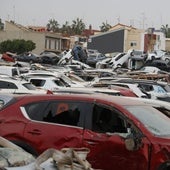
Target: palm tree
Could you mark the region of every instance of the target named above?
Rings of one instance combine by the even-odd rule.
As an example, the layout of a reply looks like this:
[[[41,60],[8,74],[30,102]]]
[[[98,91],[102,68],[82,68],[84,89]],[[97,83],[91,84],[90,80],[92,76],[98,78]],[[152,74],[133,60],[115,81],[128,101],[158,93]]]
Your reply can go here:
[[[50,19],[48,24],[47,25],[47,29],[48,31],[57,32],[61,29],[59,29],[59,25],[58,21],[57,21],[54,19]]]
[[[170,38],[170,27],[169,29],[168,24],[164,25],[162,25],[161,29],[163,33],[164,33],[166,38]]]
[[[78,18],[77,19],[72,21],[73,22],[71,27],[74,33],[74,34],[81,35],[81,34],[85,28],[85,24],[83,23],[82,19]]]
[[[111,25],[107,23],[107,20],[104,24],[104,21],[100,27],[101,32],[107,32],[112,26]]]
[[[70,26],[68,21],[66,21],[65,24],[62,25],[61,29],[60,29],[62,34],[67,35],[71,35],[72,33],[72,31],[71,26]]]

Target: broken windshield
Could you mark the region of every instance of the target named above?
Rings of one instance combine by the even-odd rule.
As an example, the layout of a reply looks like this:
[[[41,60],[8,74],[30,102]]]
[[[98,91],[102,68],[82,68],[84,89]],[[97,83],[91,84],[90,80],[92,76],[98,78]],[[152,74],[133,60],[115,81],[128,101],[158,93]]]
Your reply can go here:
[[[127,110],[133,114],[137,119],[141,121],[148,130],[155,135],[162,136],[170,136],[170,119],[162,113],[157,110],[154,108],[147,106],[125,106]]]

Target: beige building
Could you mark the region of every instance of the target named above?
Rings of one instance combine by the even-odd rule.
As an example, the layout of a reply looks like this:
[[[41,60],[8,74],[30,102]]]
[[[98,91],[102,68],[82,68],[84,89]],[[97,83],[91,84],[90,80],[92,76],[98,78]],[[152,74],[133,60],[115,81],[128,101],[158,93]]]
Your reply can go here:
[[[166,42],[165,49],[166,51],[170,51],[170,38],[166,38]]]
[[[144,30],[138,29],[131,26],[128,26],[118,23],[106,32],[91,36],[90,37],[88,41],[87,47],[90,49],[96,49],[101,52],[105,54],[105,53],[122,52],[126,52],[130,49],[139,50],[143,50],[144,48],[144,40],[143,33],[144,35]]]
[[[61,34],[49,32],[47,31],[42,31],[31,29],[15,23],[6,21],[5,24],[5,29],[2,31],[0,31],[0,42],[8,40],[19,39],[29,40],[33,41],[36,45],[36,48],[31,52],[38,54],[39,54],[44,51],[51,51],[57,53],[59,53],[66,49],[69,49],[70,43],[70,39],[66,37],[63,37]]]

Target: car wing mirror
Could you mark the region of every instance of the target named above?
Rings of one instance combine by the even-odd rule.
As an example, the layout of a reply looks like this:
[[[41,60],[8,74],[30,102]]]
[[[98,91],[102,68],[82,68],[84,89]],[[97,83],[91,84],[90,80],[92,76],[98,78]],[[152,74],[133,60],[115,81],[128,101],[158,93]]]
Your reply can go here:
[[[136,146],[135,141],[133,138],[126,138],[125,141],[125,146],[127,150],[132,151],[136,150]]]
[[[139,133],[136,133],[134,130],[134,129],[129,128],[128,130],[128,134],[129,134],[125,139],[125,146],[127,150],[132,151],[137,150],[142,147],[142,139],[143,135]]]

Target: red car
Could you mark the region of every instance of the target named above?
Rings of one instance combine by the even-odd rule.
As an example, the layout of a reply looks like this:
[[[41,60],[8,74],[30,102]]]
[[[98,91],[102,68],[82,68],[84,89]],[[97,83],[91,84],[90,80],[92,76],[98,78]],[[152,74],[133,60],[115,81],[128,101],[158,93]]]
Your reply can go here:
[[[122,169],[137,170],[170,170],[170,123],[169,118],[157,110],[143,102],[128,99],[127,97],[113,96],[103,94],[98,95],[92,94],[57,94],[55,95],[27,95],[23,96],[1,95],[0,100],[1,107],[0,114],[0,135],[17,144],[33,154],[39,154],[48,148],[54,148],[59,149],[67,147],[72,147],[77,148],[82,147],[86,147],[90,149],[90,153],[88,155],[88,160],[92,165],[93,168],[107,170],[118,170]]]
[[[15,54],[8,52],[5,53],[4,52],[1,58],[2,59],[8,62],[15,62]]]

